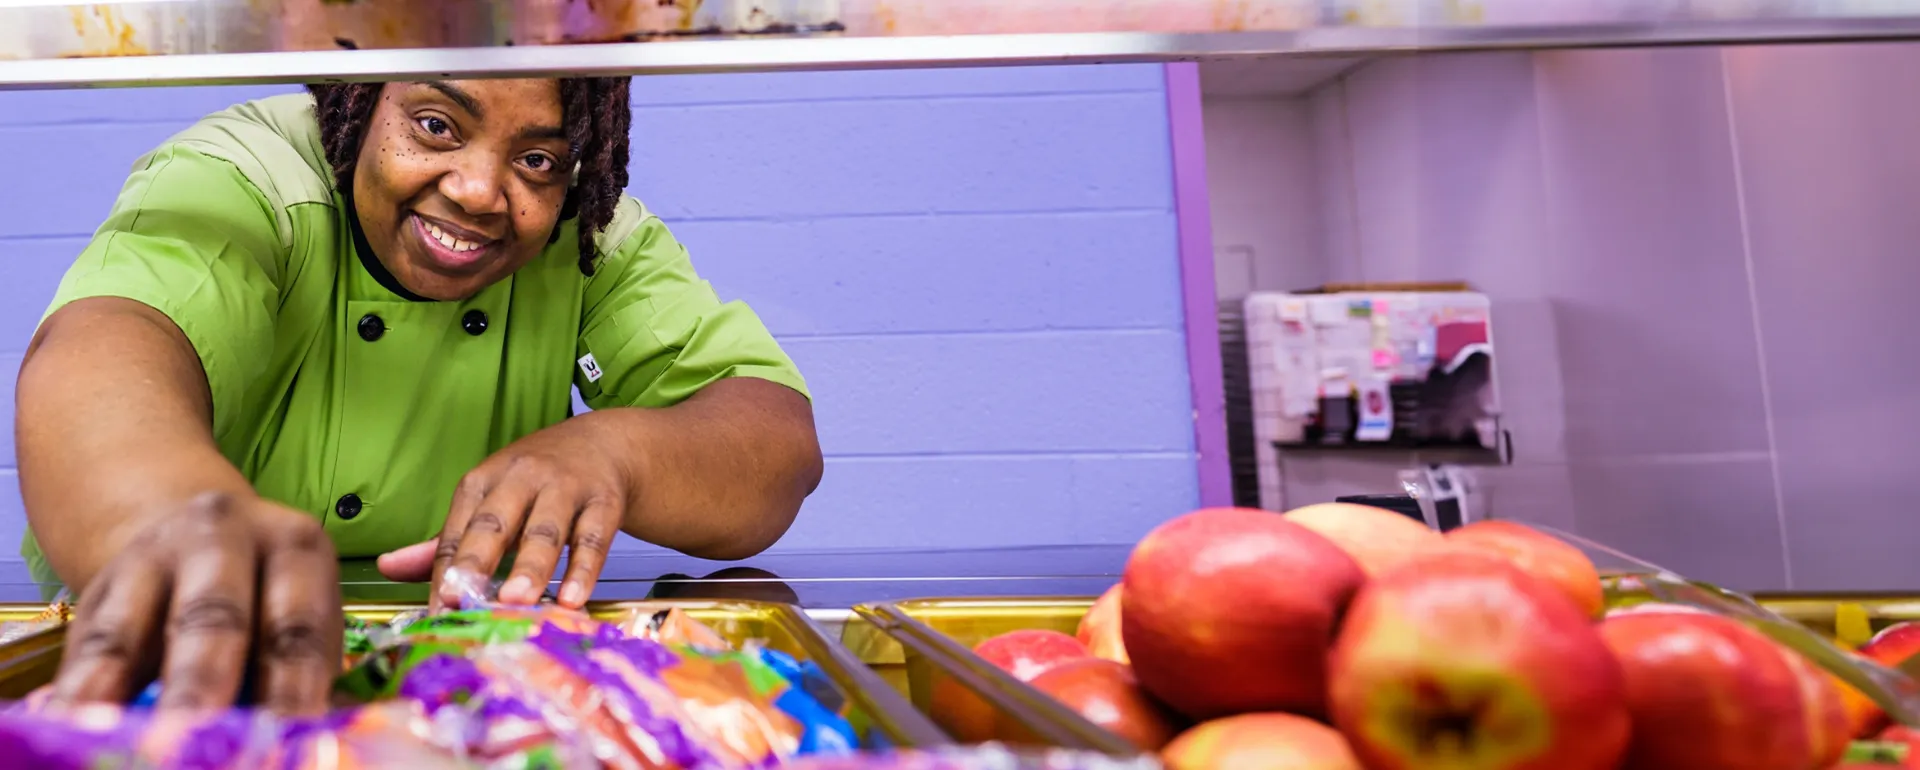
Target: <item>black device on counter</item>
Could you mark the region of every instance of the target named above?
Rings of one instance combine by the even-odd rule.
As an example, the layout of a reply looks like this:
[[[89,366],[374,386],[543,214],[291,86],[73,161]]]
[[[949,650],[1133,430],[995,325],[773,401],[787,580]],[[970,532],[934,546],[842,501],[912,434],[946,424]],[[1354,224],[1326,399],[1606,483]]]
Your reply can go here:
[[[1403,494],[1370,494],[1337,497],[1335,502],[1365,505],[1394,511],[1425,524],[1426,520],[1417,501],[1412,496]],[[1438,529],[1443,532],[1458,528],[1462,524],[1460,505],[1457,497],[1434,500]]]

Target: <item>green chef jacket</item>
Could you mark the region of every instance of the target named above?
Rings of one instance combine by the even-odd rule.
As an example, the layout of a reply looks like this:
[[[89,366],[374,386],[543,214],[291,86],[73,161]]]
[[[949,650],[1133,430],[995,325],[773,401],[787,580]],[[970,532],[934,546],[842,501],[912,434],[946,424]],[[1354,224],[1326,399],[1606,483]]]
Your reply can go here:
[[[319,517],[343,558],[371,556],[432,537],[442,525],[457,481],[484,458],[520,437],[570,417],[574,387],[593,408],[673,405],[720,378],[758,377],[807,392],[798,371],[754,313],[741,302],[723,303],[695,273],[686,251],[638,201],[625,197],[599,241],[602,260],[592,278],[580,274],[572,222],[541,255],[512,276],[463,301],[411,300],[371,255],[325,161],[311,97],[287,95],[246,103],[207,117],[139,160],[106,220],[64,278],[47,313],[85,297],[114,296],[140,301],[169,316],[193,343],[212,390],[214,434],[222,452],[266,497]],[[39,580],[54,580],[30,531],[20,548]]]

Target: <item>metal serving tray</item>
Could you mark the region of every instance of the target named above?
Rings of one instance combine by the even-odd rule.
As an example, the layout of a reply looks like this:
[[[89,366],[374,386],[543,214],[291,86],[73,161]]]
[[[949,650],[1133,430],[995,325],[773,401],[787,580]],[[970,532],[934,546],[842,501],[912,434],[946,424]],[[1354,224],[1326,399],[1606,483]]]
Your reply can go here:
[[[1054,597],[1011,599],[932,599],[858,606],[843,628],[843,643],[943,728],[964,740],[988,738],[1009,743],[1097,751],[1119,756],[1137,755],[1140,751],[1128,742],[1091,723],[1049,697],[1021,683],[971,653],[970,648],[982,640],[1011,630],[1043,628],[1072,632],[1093,599]]]
[[[591,603],[587,610],[597,618],[615,618],[637,609],[653,610],[676,607],[707,624],[735,646],[753,640],[817,665],[847,697],[850,707],[849,718],[867,747],[947,745],[951,740],[857,657],[826,636],[804,613],[790,605],[758,601],[645,600]],[[17,699],[52,680],[64,648],[65,627],[56,627],[0,648],[0,699]],[[347,615],[379,623],[422,606],[418,604],[349,603]],[[47,608],[43,605],[0,605],[0,620],[30,618]]]

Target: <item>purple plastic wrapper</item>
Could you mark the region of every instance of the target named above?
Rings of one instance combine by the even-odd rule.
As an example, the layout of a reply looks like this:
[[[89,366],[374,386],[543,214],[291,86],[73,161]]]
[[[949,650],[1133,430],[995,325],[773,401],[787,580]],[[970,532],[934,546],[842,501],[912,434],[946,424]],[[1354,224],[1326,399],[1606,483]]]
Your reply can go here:
[[[996,744],[983,744],[978,746],[844,756],[801,758],[782,765],[789,770],[1163,770],[1163,765],[1151,756],[1123,758],[1088,752],[1033,749],[1013,749]]]
[[[799,725],[774,701],[776,671],[744,668],[741,661],[699,652],[687,642],[707,627],[681,617],[671,645],[556,606],[529,608],[493,604],[487,582],[455,570],[446,577],[461,595],[460,607],[482,617],[447,619],[444,628],[422,629],[418,635],[366,633],[365,664],[377,665],[383,644],[405,655],[406,667],[389,670],[373,701],[313,719],[286,719],[246,708],[198,714],[162,713],[143,706],[52,707],[40,697],[0,708],[0,769],[93,770],[360,770],[364,768],[511,770],[749,770],[776,767],[802,746]],[[490,636],[489,623],[513,628],[511,635]]]
[[[472,766],[426,742],[411,729],[420,724],[416,709],[396,702],[313,720],[281,720],[265,713],[235,710],[202,714],[171,714],[106,705],[36,710],[17,706],[0,712],[0,768],[33,768],[45,770],[222,770],[362,770],[368,768],[403,767],[412,770],[453,770]]]
[[[734,670],[739,680],[719,679],[699,691],[708,697],[729,691],[730,683],[748,688],[733,694],[737,711],[697,704],[698,696],[677,690],[662,678],[670,671],[683,673],[690,667],[725,667],[653,639],[635,637],[616,623],[572,623],[564,614],[542,621],[522,644],[496,644],[474,649],[470,654],[480,673],[536,703],[547,723],[593,747],[595,755],[612,770],[647,770],[651,768],[721,769],[772,767],[799,749],[802,736],[797,725],[770,700],[772,696],[754,691],[744,672]],[[525,610],[492,603],[485,580],[451,569],[444,579],[460,596],[462,609]]]

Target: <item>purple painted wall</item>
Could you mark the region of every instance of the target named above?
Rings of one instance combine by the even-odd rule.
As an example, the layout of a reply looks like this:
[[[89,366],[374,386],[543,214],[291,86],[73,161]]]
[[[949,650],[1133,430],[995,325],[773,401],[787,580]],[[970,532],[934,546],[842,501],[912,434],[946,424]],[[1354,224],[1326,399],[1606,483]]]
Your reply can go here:
[[[1274,272],[1368,281],[1466,279],[1493,297],[1500,378],[1517,464],[1484,472],[1495,514],[1563,526],[1689,575],[1747,589],[1848,590],[1909,588],[1920,581],[1907,479],[1920,447],[1920,407],[1907,306],[1920,269],[1911,252],[1920,240],[1920,143],[1920,45],[1866,45],[1482,54],[1387,61],[1366,66],[1304,99],[1315,162],[1297,170],[1314,175],[1321,204],[1284,214],[1321,224],[1322,265]],[[1289,506],[1385,487],[1410,459],[1295,456],[1286,467]],[[1267,193],[1244,181],[1213,196]]]
[[[666,218],[722,294],[752,302],[810,378],[829,466],[825,482],[780,548],[1121,543],[1199,502],[1193,406],[1187,363],[1166,80],[1160,66],[1096,67],[654,78],[636,81],[634,192]],[[196,117],[234,101],[283,89],[172,89],[147,91],[0,93],[0,140],[19,151],[0,189],[0,494],[0,560],[10,557],[22,525],[12,458],[12,386],[22,350],[62,271],[106,210],[133,158]]]

